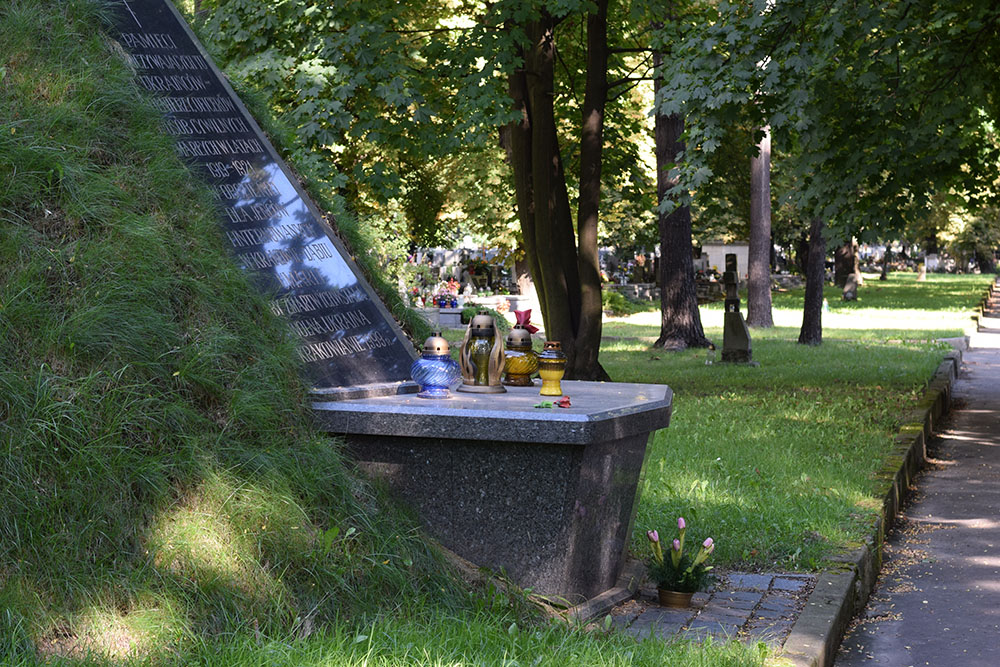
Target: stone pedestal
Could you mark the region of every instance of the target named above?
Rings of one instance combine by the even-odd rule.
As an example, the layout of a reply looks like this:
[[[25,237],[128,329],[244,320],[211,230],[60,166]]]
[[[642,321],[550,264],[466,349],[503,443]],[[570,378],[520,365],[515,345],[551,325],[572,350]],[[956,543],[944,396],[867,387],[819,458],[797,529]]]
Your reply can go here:
[[[416,511],[430,533],[450,549],[474,563],[503,571],[522,587],[574,604],[613,588],[620,573],[632,527],[649,436],[669,423],[672,393],[667,386],[564,381],[564,392],[572,398],[572,408],[533,408],[542,400],[536,387],[509,387],[506,396],[460,395],[446,401],[432,401],[404,395],[314,403],[315,414],[326,431],[346,435],[349,449],[362,469],[385,480],[393,491]]]

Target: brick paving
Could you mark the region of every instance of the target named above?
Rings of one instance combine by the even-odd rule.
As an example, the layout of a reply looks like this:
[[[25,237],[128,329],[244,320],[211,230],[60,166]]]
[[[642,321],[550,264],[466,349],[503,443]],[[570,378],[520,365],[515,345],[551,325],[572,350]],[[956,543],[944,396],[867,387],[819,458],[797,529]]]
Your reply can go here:
[[[816,576],[804,574],[763,574],[731,572],[719,576],[713,588],[705,592],[696,593],[689,608],[681,609],[663,607],[658,604],[655,587],[643,586],[635,597],[615,607],[611,612],[613,627],[638,639],[651,637],[700,641],[710,637],[716,640],[738,639],[742,641],[762,641],[777,649],[784,643],[815,584]]]

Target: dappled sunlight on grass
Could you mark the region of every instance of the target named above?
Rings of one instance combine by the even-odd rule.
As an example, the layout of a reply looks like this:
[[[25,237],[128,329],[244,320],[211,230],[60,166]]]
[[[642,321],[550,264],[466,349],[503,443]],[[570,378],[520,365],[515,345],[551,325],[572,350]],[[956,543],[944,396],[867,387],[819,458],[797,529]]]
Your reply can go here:
[[[83,611],[76,626],[77,636],[73,638],[74,648],[62,647],[62,652],[72,655],[82,652],[87,652],[114,660],[130,658],[140,659],[163,651],[165,647],[173,644],[189,631],[185,619],[169,601],[161,599],[144,601],[124,611],[106,606],[96,607]]]
[[[178,503],[153,523],[147,545],[155,566],[181,581],[197,585],[202,590],[225,588],[262,603],[274,602],[288,596],[278,573],[272,572],[261,558],[261,553],[267,551],[264,541],[280,540],[289,548],[305,551],[310,547],[300,512],[294,503],[284,503],[271,491],[257,487],[245,481],[239,483],[217,475],[208,478],[197,488],[185,494]],[[245,526],[241,532],[233,526]]]
[[[751,667],[764,665],[769,652],[764,645],[712,640],[702,643],[679,641],[667,643],[657,638],[639,641],[620,633],[607,633],[600,630],[586,631],[581,627],[556,622],[542,626],[522,626],[515,622],[500,626],[484,615],[459,616],[442,614],[434,619],[433,630],[421,623],[387,618],[352,625],[342,624],[325,630],[306,639],[284,638],[259,640],[251,636],[236,636],[189,652],[182,657],[187,664],[197,664],[281,667],[390,667],[412,665],[449,667],[463,665],[534,665],[548,667],[568,665],[586,665],[596,667],[627,667],[658,664],[684,665],[688,667]]]
[[[916,274],[892,274],[887,282],[879,282],[876,275],[867,276],[866,284],[860,288],[858,301],[842,302],[839,288],[828,286],[823,291],[829,307],[822,315],[824,339],[877,341],[896,340],[924,340],[965,335],[974,330],[973,311],[992,276],[930,274],[926,283],[916,283]],[[769,339],[797,340],[802,320],[803,289],[773,293],[773,315],[775,327],[771,329],[751,329],[753,341]],[[605,319],[603,334],[609,336],[655,338],[659,335],[660,314],[657,309],[625,317]],[[721,302],[700,307],[701,320],[707,336],[721,346],[724,313]],[[745,291],[742,295],[742,312],[746,313]]]

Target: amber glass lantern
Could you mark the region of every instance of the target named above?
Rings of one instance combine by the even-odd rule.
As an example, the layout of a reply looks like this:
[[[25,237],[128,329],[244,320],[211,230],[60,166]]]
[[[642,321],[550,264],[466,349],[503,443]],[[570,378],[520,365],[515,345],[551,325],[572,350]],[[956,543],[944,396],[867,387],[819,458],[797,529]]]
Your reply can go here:
[[[534,386],[530,376],[538,370],[538,356],[532,348],[532,340],[530,331],[522,325],[515,325],[507,336],[506,343],[504,374],[503,384],[510,386]]]
[[[540,392],[541,395],[550,396],[562,396],[561,380],[565,374],[566,356],[563,352],[559,341],[546,341],[542,352],[539,356],[539,375],[543,382]]]
[[[476,393],[502,393],[506,391],[500,381],[504,363],[504,352],[503,339],[496,335],[496,326],[492,317],[486,311],[480,311],[471,321],[463,342],[460,359],[463,382],[457,391]]]

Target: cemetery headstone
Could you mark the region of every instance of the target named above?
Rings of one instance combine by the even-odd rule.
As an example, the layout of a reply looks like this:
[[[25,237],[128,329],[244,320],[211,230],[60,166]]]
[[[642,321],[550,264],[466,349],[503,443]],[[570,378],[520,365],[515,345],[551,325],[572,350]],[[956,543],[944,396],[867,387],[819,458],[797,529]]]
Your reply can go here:
[[[171,3],[166,0],[120,1],[116,5],[119,44],[139,86],[155,95],[154,103],[164,114],[164,130],[175,137],[177,153],[205,178],[218,200],[224,236],[237,262],[250,273],[254,282],[271,297],[271,310],[287,319],[300,342],[298,350],[308,379],[317,391],[341,391],[345,388],[368,387],[390,392],[410,389],[409,368],[416,355],[411,345],[317,210]]]
[[[737,267],[737,255],[729,252],[725,257],[725,271],[723,277],[725,288],[725,303],[722,361],[727,362],[750,363],[752,358],[751,341],[748,329],[740,309],[740,301],[738,293],[739,281]]]
[[[847,276],[842,293],[842,300],[847,301],[853,301],[857,299],[858,282],[856,274],[852,273]]]

